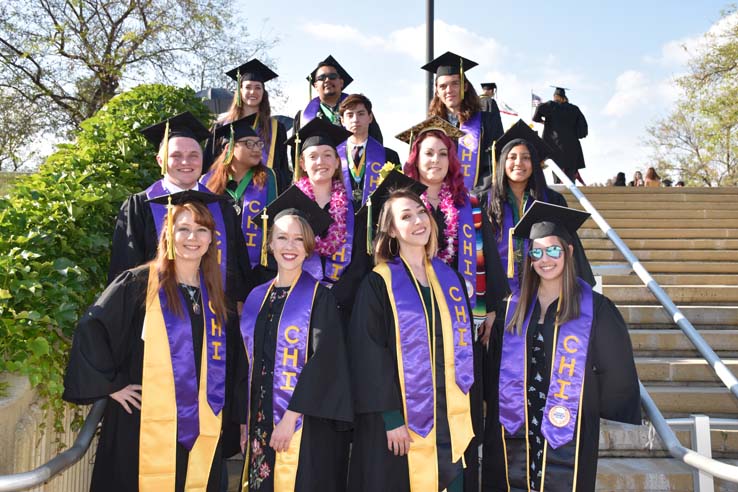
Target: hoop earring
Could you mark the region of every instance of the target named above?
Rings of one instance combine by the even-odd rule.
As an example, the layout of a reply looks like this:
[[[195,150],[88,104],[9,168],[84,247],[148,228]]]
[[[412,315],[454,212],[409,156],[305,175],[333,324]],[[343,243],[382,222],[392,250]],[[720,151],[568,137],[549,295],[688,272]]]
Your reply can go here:
[[[391,246],[393,243],[393,238],[391,236],[388,242],[388,249],[391,256],[394,257],[398,255],[399,253],[399,243],[397,243],[397,252],[393,253],[392,250]]]

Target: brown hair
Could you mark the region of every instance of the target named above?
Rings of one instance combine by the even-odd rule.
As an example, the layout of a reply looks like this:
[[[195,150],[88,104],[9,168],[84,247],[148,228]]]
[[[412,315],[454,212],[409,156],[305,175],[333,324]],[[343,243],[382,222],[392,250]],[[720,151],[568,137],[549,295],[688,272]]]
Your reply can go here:
[[[339,115],[342,117],[345,111],[353,109],[356,105],[363,105],[366,109],[369,114],[372,114],[372,103],[365,95],[361,94],[351,94],[343,100],[339,106]]]
[[[198,224],[205,227],[211,231],[212,239],[208,249],[201,259],[200,266],[202,270],[210,304],[215,312],[218,323],[223,326],[227,319],[227,311],[225,297],[218,260],[217,242],[215,236],[215,222],[210,212],[206,206],[198,202],[191,202],[180,205],[175,205],[173,210],[174,222],[182,212],[189,211],[193,216],[193,220]],[[183,317],[183,309],[178,291],[175,267],[176,260],[169,260],[167,254],[168,240],[165,226],[161,233],[158,245],[156,258],[149,262],[149,267],[157,270],[159,276],[150,276],[149,294],[147,305],[153,300],[153,296],[157,296],[159,289],[163,288],[167,304],[175,315]]]
[[[464,98],[463,98],[458,116],[460,123],[464,123],[470,119],[473,115],[482,110],[480,100],[470,80],[465,77]],[[434,96],[429,105],[428,116],[438,116],[444,119],[448,118],[448,110],[436,93],[434,91]],[[434,90],[437,83],[437,76],[434,85]]]
[[[645,178],[651,180],[656,180],[660,179],[660,177],[657,173],[654,167],[649,167],[646,172],[646,174]]]
[[[306,258],[312,255],[315,249],[315,234],[307,220],[297,209],[287,209],[278,213],[275,217],[273,223],[283,217],[288,216],[292,217],[297,220],[300,226],[304,246],[306,255]],[[267,241],[267,247],[271,253],[271,242],[272,240],[274,227],[273,226],[268,230]]]
[[[225,165],[224,162],[228,151],[227,145],[216,159],[213,164],[210,176],[205,184],[212,193],[219,194],[224,194],[226,185],[229,180],[231,164]],[[267,167],[261,161],[254,169],[254,173],[251,181],[257,186],[259,190],[263,189],[267,181],[268,175]]]
[[[271,110],[268,93],[263,82],[261,82],[263,90],[263,96],[257,110],[258,119],[257,132],[267,146],[271,143],[268,140],[271,124]],[[232,103],[229,109],[221,120],[223,122],[233,122],[246,116],[245,111],[245,102],[241,99],[241,106],[238,105],[238,100],[241,96],[241,87],[237,87]],[[242,80],[242,85],[248,82],[254,82],[247,80]]]
[[[421,199],[410,188],[401,188],[391,191],[388,198],[385,202],[380,213],[376,237],[374,241],[374,256],[375,264],[379,264],[390,260],[398,253],[393,253],[390,246],[392,241],[398,241],[391,237],[389,233],[394,224],[391,208],[392,203],[397,199],[406,198],[411,200],[425,209],[425,206]],[[429,260],[436,256],[438,245],[438,227],[432,215],[428,213],[431,231],[428,243],[426,245],[426,256]],[[399,252],[399,243],[397,246]]]
[[[561,244],[563,251],[564,268],[563,273],[562,286],[557,313],[557,324],[562,324],[570,320],[578,318],[580,314],[580,287],[577,281],[575,262],[570,251],[570,243],[562,237],[557,236]],[[532,266],[531,258],[526,254],[523,267],[523,276],[519,300],[510,322],[505,328],[508,332],[522,334],[523,324],[534,295],[538,290],[540,283],[540,277]]]

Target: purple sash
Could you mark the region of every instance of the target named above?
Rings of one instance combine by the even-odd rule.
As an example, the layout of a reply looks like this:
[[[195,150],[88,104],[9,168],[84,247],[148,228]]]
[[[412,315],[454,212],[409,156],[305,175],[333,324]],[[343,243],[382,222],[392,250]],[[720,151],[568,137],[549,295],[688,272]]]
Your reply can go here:
[[[308,350],[308,337],[312,307],[318,283],[309,275],[302,273],[290,291],[283,307],[278,326],[273,383],[273,424],[277,426],[287,409],[301,372],[307,360]],[[255,359],[254,348],[254,332],[257,317],[273,284],[273,280],[255,288],[246,299],[240,325],[242,336],[246,349],[251,369],[253,371]],[[251,395],[251,373],[248,380],[248,394]],[[302,420],[300,416],[294,430],[301,428]]]
[[[362,191],[363,189],[361,205],[365,203],[368,197],[376,188],[379,182],[380,177],[379,172],[386,162],[386,155],[385,148],[370,135],[366,143],[365,154],[365,161]],[[341,160],[344,185],[348,194],[352,187],[353,178],[350,172],[347,153],[347,141],[343,141],[336,149]]]
[[[503,210],[503,224],[502,231],[498,232],[497,245],[498,251],[503,268],[506,272],[508,263],[508,254],[514,254],[514,247],[512,251],[508,251],[509,247],[509,232],[515,225],[513,215],[513,211],[509,203],[505,202]],[[517,294],[520,290],[519,267],[518,263],[514,261],[514,272],[513,277],[507,279],[511,293]],[[524,206],[526,212],[534,201],[529,199]],[[529,240],[525,239],[523,251],[527,251]]]
[[[241,227],[245,240],[251,267],[253,268],[260,264],[263,233],[262,229],[255,220],[261,220],[257,218],[267,204],[268,196],[268,183],[265,183],[261,190],[252,181],[247,187],[244,193],[243,198],[241,222]]]
[[[475,187],[479,172],[479,160],[482,130],[481,112],[477,112],[467,121],[459,127],[466,134],[458,140],[458,147],[457,152],[464,177],[464,182],[467,189],[471,190]]]
[[[227,235],[221,208],[219,203],[215,202],[207,205],[210,212],[213,217],[216,226],[214,234],[218,252],[217,260],[220,268],[222,281],[224,289],[226,288],[227,258]],[[165,222],[167,210],[167,206],[153,203],[149,203],[154,220],[156,230],[157,240],[161,235],[162,229]],[[163,179],[152,184],[145,192],[148,199],[165,195],[171,192],[165,188]],[[212,193],[202,182],[198,182],[196,190],[206,193]]]
[[[593,319],[593,303],[592,288],[585,282],[578,278],[581,290],[580,317],[557,326],[555,354],[551,359],[552,369],[541,432],[551,446],[555,449],[571,441],[574,435],[578,418],[579,405],[583,388],[587,354]],[[500,422],[509,434],[514,434],[524,423],[527,398],[527,331],[537,299],[534,296],[524,322],[522,335],[518,335],[505,331],[503,341],[499,385],[498,389]],[[519,297],[519,293],[514,293],[509,301],[505,323],[506,327],[515,310]]]
[[[315,118],[318,113],[321,112],[320,101],[319,97],[315,97],[310,101],[302,112],[300,119],[300,128],[304,127],[308,122]],[[341,92],[339,103],[343,101],[349,95]]]
[[[177,427],[178,441],[190,451],[199,435],[199,416],[197,379],[191,322],[183,295],[178,291],[180,302],[183,309],[183,317],[178,317],[166,306],[166,296],[163,289],[159,289],[159,297],[168,338],[174,378],[175,396],[177,407]],[[224,405],[226,349],[225,332],[217,322],[217,318],[210,305],[203,275],[200,272],[200,284],[205,316],[204,327],[206,336],[207,366],[207,381],[200,384],[207,384],[207,401],[216,416],[220,413]]]
[[[473,309],[476,304],[476,250],[477,244],[472,209],[469,198],[467,197],[463,206],[459,208],[458,221],[458,242],[457,265],[458,270],[462,275],[467,283],[471,288],[469,295],[469,300]]]

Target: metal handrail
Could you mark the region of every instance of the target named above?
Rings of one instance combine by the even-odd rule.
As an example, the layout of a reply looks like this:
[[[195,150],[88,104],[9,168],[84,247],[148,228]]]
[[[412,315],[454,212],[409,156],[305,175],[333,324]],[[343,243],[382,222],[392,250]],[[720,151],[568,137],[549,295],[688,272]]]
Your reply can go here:
[[[94,402],[73,445],[46,463],[31,471],[10,475],[0,476],[0,492],[12,492],[24,490],[43,484],[56,475],[73,465],[83,457],[90,445],[95,434],[97,426],[102,418],[107,402],[107,397]]]
[[[738,398],[738,379],[723,362],[661,287],[645,268],[640,261],[584,195],[560,168],[557,164],[550,160],[546,163],[571,193],[575,196],[592,218],[623,255],[644,284],[654,295],[678,326],[708,363],[718,378],[729,390],[735,398]]]

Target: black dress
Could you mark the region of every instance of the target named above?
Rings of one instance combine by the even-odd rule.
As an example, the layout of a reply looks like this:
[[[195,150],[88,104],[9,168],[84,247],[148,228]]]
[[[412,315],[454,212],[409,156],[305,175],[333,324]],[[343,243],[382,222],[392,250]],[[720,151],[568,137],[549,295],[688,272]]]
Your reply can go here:
[[[144,302],[146,297],[149,267],[141,267],[121,274],[106,289],[80,320],[74,338],[64,381],[63,400],[78,404],[90,404],[131,384],[142,384],[144,344],[141,338],[145,314]],[[103,492],[116,491],[138,491],[140,411],[134,408],[129,415],[116,400],[108,398],[96,454],[90,490]],[[235,405],[234,381],[243,379],[246,369],[245,358],[237,343],[239,339],[237,316],[231,315],[226,326],[226,391],[222,422],[223,428],[242,419],[233,413]],[[190,316],[197,377],[199,382],[204,317],[193,310],[193,304],[184,287],[180,286]],[[219,491],[221,475],[221,459],[224,454],[224,440],[222,436],[216,449],[208,483],[208,491]],[[188,450],[178,443],[176,447],[176,491],[184,490],[188,461]],[[237,398],[243,401],[244,395]]]
[[[641,421],[639,386],[628,330],[622,317],[612,301],[593,291],[594,312],[586,364],[581,410],[581,427],[578,437],[576,431],[572,441],[556,449],[547,446],[544,490],[554,492],[572,492],[575,466],[577,470],[577,492],[594,492],[598,454],[600,418],[638,425]],[[527,467],[532,473],[533,486],[541,487],[538,472],[542,466],[542,443],[538,441],[542,414],[548,392],[557,302],[553,301],[547,310],[544,322],[536,327],[540,314],[540,303],[534,308],[527,334],[528,344],[527,364],[529,368],[528,391],[528,422],[513,436],[507,436],[503,445],[499,415],[498,389],[496,385],[488,394],[484,443],[482,480],[484,492],[528,491]],[[499,382],[505,313],[502,309],[498,314],[489,348],[491,359],[489,381]],[[530,449],[526,445],[526,427],[529,433]]]
[[[312,306],[310,331],[308,342],[308,359],[299,377],[287,409],[303,414],[302,434],[295,491],[344,491],[345,487],[348,462],[348,446],[353,415],[350,385],[342,324],[332,294],[327,288],[319,286]],[[268,445],[274,428],[273,417],[273,382],[277,333],[280,317],[289,288],[274,288],[270,293],[257,317],[254,335],[254,366],[252,374],[248,444],[250,451],[247,474],[250,491],[273,491],[275,451]]]

